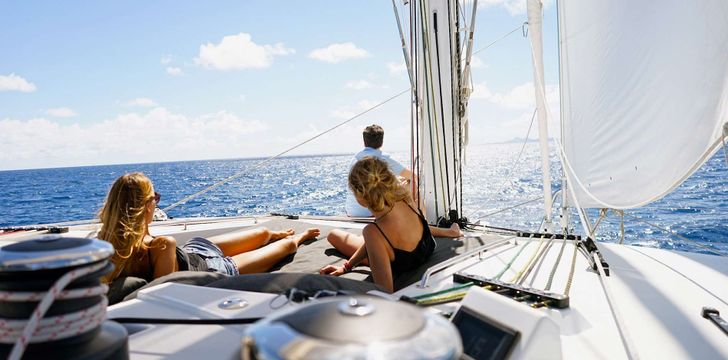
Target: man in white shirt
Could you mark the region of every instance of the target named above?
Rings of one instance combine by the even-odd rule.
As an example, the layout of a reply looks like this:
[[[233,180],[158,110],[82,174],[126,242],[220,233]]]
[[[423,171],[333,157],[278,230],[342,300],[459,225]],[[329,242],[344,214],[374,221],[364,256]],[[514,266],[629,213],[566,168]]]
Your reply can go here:
[[[354,156],[350,163],[349,169],[351,169],[355,163],[365,157],[370,156],[376,157],[386,162],[393,173],[402,177],[409,182],[412,180],[412,172],[397,161],[392,159],[390,155],[383,153],[380,149],[383,143],[384,131],[381,126],[375,124],[366,127],[363,132],[363,137],[365,148]],[[372,216],[369,210],[358,204],[351,190],[348,189],[346,204],[346,212],[348,216],[355,217],[367,217]]]

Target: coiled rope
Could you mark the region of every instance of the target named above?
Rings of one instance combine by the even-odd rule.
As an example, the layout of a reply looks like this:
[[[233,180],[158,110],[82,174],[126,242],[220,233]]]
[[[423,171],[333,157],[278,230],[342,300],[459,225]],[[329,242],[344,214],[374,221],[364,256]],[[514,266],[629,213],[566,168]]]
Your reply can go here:
[[[0,291],[0,301],[29,302],[40,300],[29,320],[17,320],[0,318],[0,343],[14,345],[8,359],[13,360],[20,359],[29,343],[37,343],[68,338],[80,335],[95,329],[104,321],[106,314],[107,298],[102,296],[100,304],[79,311],[43,319],[43,317],[56,299],[75,299],[103,295],[108,291],[107,285],[103,284],[91,287],[64,291],[65,287],[75,280],[86,275],[100,270],[107,265],[105,261],[91,266],[83,267],[72,270],[60,277],[47,292],[22,292]]]

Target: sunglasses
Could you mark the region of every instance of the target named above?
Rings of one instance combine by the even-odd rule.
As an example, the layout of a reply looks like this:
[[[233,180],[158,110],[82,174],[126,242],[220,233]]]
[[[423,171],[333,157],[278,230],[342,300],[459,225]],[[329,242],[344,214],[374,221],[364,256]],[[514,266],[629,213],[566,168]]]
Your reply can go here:
[[[156,204],[160,204],[159,203],[161,199],[161,194],[157,193],[159,192],[154,192],[153,200],[154,200]]]

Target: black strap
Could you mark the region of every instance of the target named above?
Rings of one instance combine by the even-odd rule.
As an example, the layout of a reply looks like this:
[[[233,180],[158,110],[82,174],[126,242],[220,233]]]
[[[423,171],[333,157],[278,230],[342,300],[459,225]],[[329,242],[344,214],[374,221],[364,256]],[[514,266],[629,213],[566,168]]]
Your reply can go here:
[[[395,250],[394,246],[391,243],[391,242],[383,231],[376,222],[372,222],[384,237],[387,242],[393,250]]]
[[[222,319],[174,319],[152,318],[144,318],[122,317],[120,318],[111,318],[110,320],[121,324],[125,323],[140,324],[173,324],[196,325],[226,325],[251,324],[263,318],[244,318]]]

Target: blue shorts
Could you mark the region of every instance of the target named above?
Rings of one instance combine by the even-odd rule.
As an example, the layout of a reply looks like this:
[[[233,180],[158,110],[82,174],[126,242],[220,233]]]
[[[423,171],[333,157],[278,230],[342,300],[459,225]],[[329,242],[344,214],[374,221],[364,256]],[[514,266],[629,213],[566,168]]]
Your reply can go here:
[[[238,275],[239,273],[236,265],[232,258],[224,255],[221,249],[216,245],[207,239],[200,237],[195,237],[182,246],[181,248],[188,253],[196,254],[204,259],[209,272],[215,272],[227,275]]]

